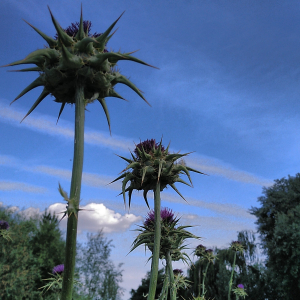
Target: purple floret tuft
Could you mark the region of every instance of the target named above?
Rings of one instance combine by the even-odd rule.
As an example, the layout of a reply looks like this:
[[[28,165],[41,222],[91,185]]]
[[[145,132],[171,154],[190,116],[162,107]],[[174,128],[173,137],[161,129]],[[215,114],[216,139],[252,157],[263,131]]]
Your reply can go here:
[[[180,269],[174,269],[173,271],[174,275],[180,275],[178,274],[182,275],[183,273],[184,272]]]
[[[152,152],[153,148],[154,145],[155,149],[158,149],[159,145],[159,143],[156,143],[154,138],[149,140],[148,139],[146,140],[142,142],[137,145],[136,146],[136,150],[135,148],[134,152],[138,158],[139,156],[139,154],[137,149],[138,147],[141,152],[143,148],[147,154],[151,154],[149,153]],[[161,146],[161,151],[163,152],[165,150],[163,146]]]
[[[7,221],[1,220],[0,221],[0,229],[3,230],[7,230],[9,227],[9,225]]]
[[[53,268],[52,273],[55,274],[62,274],[64,271],[64,264],[60,264],[62,265],[58,265]]]
[[[244,289],[244,285],[242,284],[238,284],[237,287],[243,289]]]
[[[162,210],[161,208],[161,218],[163,223],[167,223],[169,224],[174,222],[175,220],[174,214],[171,209],[167,208],[163,208]],[[145,226],[148,227],[154,224],[155,219],[155,215],[154,210],[151,210],[148,214],[144,223]]]

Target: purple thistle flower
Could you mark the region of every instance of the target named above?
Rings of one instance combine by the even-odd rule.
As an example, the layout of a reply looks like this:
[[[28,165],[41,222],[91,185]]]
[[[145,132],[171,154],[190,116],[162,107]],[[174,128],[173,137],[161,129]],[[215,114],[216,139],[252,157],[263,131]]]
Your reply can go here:
[[[213,253],[213,250],[212,249],[209,249],[205,250],[205,253]]]
[[[62,265],[58,265],[53,268],[52,273],[55,274],[62,274],[64,271],[64,264],[60,264]]]
[[[242,284],[238,284],[237,287],[243,289],[244,289],[244,285]]]
[[[148,139],[142,142],[137,145],[136,146],[136,150],[135,148],[134,152],[138,158],[139,156],[139,154],[137,149],[138,147],[140,151],[142,151],[142,147],[146,153],[149,154],[152,152],[153,146],[154,146],[156,150],[159,146],[159,143],[157,143],[156,144],[155,139],[148,140]],[[165,150],[163,146],[161,146],[161,151],[163,152]]]
[[[1,220],[0,221],[0,229],[3,230],[7,230],[9,227],[9,225],[7,221]]]
[[[169,223],[169,224],[174,222],[175,220],[174,214],[171,209],[167,208],[163,208],[162,210],[161,208],[161,218],[163,223]],[[144,225],[144,226],[148,227],[152,225],[154,225],[155,219],[155,214],[154,210],[151,210],[148,214],[145,220]]]
[[[178,274],[182,275],[183,273],[184,272],[180,269],[174,269],[173,272],[174,275],[180,275]]]

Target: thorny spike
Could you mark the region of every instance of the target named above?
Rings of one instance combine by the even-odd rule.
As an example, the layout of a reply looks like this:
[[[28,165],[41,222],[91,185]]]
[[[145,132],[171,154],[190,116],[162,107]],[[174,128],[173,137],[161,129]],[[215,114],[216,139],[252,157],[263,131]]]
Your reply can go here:
[[[119,75],[119,76],[115,78],[112,82],[112,84],[121,83],[127,85],[129,87],[139,95],[150,107],[151,105],[149,103],[140,92],[136,86],[124,76],[123,75]]]
[[[24,95],[31,90],[37,87],[42,86],[44,85],[44,81],[42,79],[40,75],[36,80],[35,80],[22,91],[10,104],[10,105]]]
[[[69,198],[67,194],[62,188],[59,182],[59,189],[58,187],[59,192],[64,199],[65,201],[69,202]]]
[[[125,101],[129,102],[129,101],[125,99],[121,96],[115,91],[112,89],[110,89],[109,92],[108,96],[105,97],[112,97],[119,98]]]
[[[60,69],[64,70],[65,69],[79,69],[83,64],[82,58],[76,55],[71,54],[66,47],[62,44],[62,57],[61,62],[59,68]]]
[[[82,7],[82,2],[81,4],[81,8],[80,21],[78,31],[76,35],[75,36],[76,39],[78,40],[82,40],[85,36],[83,24],[83,20]]]
[[[125,176],[129,173],[125,173],[121,175],[117,178],[109,183],[108,184],[108,185],[113,183],[125,177],[127,177]]]
[[[129,208],[130,210],[131,202],[131,198],[133,190],[134,189],[130,189],[128,192],[129,202]]]
[[[179,195],[180,196],[187,202],[186,200],[178,190],[174,184],[170,184],[170,185]]]
[[[191,184],[192,184],[192,182],[189,171],[188,170],[185,166],[179,164],[175,166],[174,169],[176,172],[179,171],[180,171],[184,172],[187,176]]]
[[[116,28],[116,29],[112,34],[107,37],[106,42],[107,43],[116,32],[119,28],[120,27]]]
[[[24,21],[30,26],[40,35],[41,35],[48,44],[50,48],[54,48],[57,44],[57,41],[45,34],[35,27],[25,20],[23,18],[23,22]]]
[[[157,181],[159,181],[162,169],[163,159],[162,161],[160,158],[159,163],[158,177]]]
[[[115,25],[122,16],[123,15],[125,11],[124,11],[116,21],[101,35],[95,39],[100,43],[100,47],[99,47],[103,52],[103,50],[105,46],[106,40],[109,34]]]
[[[9,70],[6,72],[25,72],[36,71],[40,72],[38,71],[42,71],[43,70],[39,67],[31,67],[33,68],[28,68],[17,70]]]
[[[132,160],[126,158],[122,156],[115,154],[124,160],[129,163],[132,163]]]
[[[126,206],[126,201],[125,188],[127,183],[131,178],[132,180],[133,175],[131,173],[127,173],[127,174],[122,183],[122,190],[124,202],[125,208]]]
[[[165,150],[165,154],[168,154],[169,149],[170,145],[171,142],[170,141],[166,149]]]
[[[100,98],[96,99],[98,100],[102,107],[105,113],[107,120],[109,128],[110,134],[111,135],[110,117],[109,114],[107,106],[104,98]]]
[[[206,174],[197,170],[194,169],[187,166],[187,168],[186,166],[187,170],[201,174],[209,176],[207,175],[209,174]]]
[[[63,45],[67,46],[71,46],[74,42],[72,38],[64,31],[54,17],[51,11],[49,5],[48,7],[51,17],[53,24],[54,25],[57,32],[58,36],[61,41]]]
[[[143,192],[143,196],[148,208],[149,208],[150,211],[150,207],[147,199],[147,194],[149,190],[144,190]]]
[[[63,102],[60,109],[58,117],[56,124],[57,124],[62,113],[66,103],[64,102]]]
[[[45,87],[42,92],[36,101],[24,117],[21,121],[20,123],[23,122],[24,119],[39,105],[44,98],[50,94],[50,91],[49,93]]]
[[[159,68],[146,63],[143,61],[135,57],[129,55],[123,54],[122,54],[126,59],[142,64],[156,69],[160,69]]]
[[[191,185],[179,177],[174,181],[177,182],[182,183],[191,187],[193,186]]]

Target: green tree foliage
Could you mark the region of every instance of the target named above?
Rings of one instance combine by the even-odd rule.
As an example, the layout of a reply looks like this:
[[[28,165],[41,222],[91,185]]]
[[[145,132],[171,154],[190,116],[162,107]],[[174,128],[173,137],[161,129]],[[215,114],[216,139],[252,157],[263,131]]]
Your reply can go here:
[[[262,241],[262,247],[267,257],[266,264],[268,271],[268,281],[269,291],[274,299],[299,299],[300,291],[300,173],[293,177],[288,175],[288,179],[284,178],[275,181],[274,185],[267,188],[263,188],[263,195],[257,199],[261,204],[260,208],[254,207],[251,208],[251,213],[257,217],[258,232]]]
[[[235,273],[233,279],[233,287],[234,287],[241,283],[244,285],[248,295],[247,300],[265,300],[266,291],[265,282],[265,269],[262,264],[258,259],[257,252],[257,245],[255,242],[255,235],[249,231],[242,231],[238,233],[238,241],[241,242],[245,250],[244,253],[237,253]],[[231,272],[231,267],[234,257],[234,251],[227,249],[222,249],[214,248],[214,253],[217,254],[217,259],[209,266],[205,280],[206,296],[209,299],[222,300],[227,299],[228,291],[228,284]],[[188,270],[188,280],[192,281],[192,286],[187,290],[185,292],[184,299],[192,299],[193,294],[195,296],[199,295],[199,287],[202,282],[203,270],[207,263],[199,260]]]
[[[113,241],[105,239],[103,232],[100,231],[96,234],[87,234],[88,241],[85,246],[79,244],[77,254],[77,269],[79,273],[79,278],[83,283],[83,287],[78,287],[79,294],[87,300],[91,299],[96,300],[104,299],[107,300],[119,300],[122,293],[122,288],[118,285],[122,280],[122,272],[121,268],[122,264],[120,264],[116,268],[110,259],[111,249],[114,246],[110,243]]]
[[[12,234],[12,241],[1,239],[0,246],[0,299],[5,300],[42,299],[40,294],[37,290],[35,285],[37,280],[40,280],[41,276],[39,269],[38,261],[37,257],[33,254],[31,246],[32,239],[37,231],[37,220],[33,218],[26,220],[22,215],[14,213],[11,210],[0,207],[0,219],[5,220],[9,223]]]

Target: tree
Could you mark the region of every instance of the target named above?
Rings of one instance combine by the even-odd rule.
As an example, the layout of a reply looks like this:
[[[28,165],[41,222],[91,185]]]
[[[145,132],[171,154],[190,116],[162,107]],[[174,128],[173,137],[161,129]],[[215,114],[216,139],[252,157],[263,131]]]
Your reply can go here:
[[[238,233],[238,240],[243,246],[245,250],[244,253],[237,252],[235,273],[233,279],[233,286],[236,286],[241,283],[245,286],[246,291],[248,295],[247,300],[264,300],[268,297],[265,297],[267,288],[265,285],[265,269],[262,263],[258,260],[257,249],[257,243],[255,243],[255,236],[253,232],[249,231],[242,231]],[[227,249],[222,249],[214,248],[214,252],[217,256],[213,264],[210,265],[205,278],[206,298],[211,299],[220,300],[227,299],[228,289],[228,284],[230,277],[232,264],[234,257],[234,251]],[[202,282],[203,271],[206,263],[198,259],[188,271],[188,280],[192,281],[192,286],[187,290],[185,291],[184,298],[187,299],[192,299],[192,295],[197,296],[199,295],[199,283]]]
[[[275,181],[274,185],[267,188],[263,187],[263,195],[257,199],[261,203],[261,207],[252,207],[250,212],[257,217],[258,232],[262,241],[262,247],[267,256],[266,265],[268,269],[268,283],[270,290],[271,297],[278,299],[299,299],[300,291],[300,198],[300,172],[293,177],[288,175],[288,179],[284,178]]]
[[[121,264],[116,268],[110,258],[111,250],[112,246],[111,241],[104,237],[103,231],[100,231],[96,234],[87,234],[88,241],[85,246],[78,244],[77,263],[77,269],[79,273],[79,277],[84,284],[83,288],[78,288],[80,295],[86,297],[83,299],[90,299],[97,300],[101,299],[110,300],[115,300],[120,298],[123,289],[119,285],[122,280],[122,275]]]

